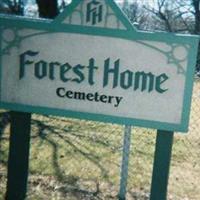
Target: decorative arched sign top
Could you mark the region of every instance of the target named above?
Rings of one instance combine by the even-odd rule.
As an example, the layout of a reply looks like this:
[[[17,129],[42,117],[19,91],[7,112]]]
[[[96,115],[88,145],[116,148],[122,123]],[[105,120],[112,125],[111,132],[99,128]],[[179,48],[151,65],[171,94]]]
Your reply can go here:
[[[193,81],[199,38],[191,35],[178,35],[166,33],[153,33],[139,31],[135,29],[117,6],[113,0],[75,0],[54,20],[39,20],[2,15],[0,17],[0,108],[21,111],[66,116],[84,119],[146,127],[171,131],[181,131],[186,132],[188,128]]]
[[[113,0],[80,0],[73,0],[72,3],[67,6],[63,13],[62,13],[58,16],[54,22],[55,23],[62,23],[70,25],[82,26],[91,27],[95,27],[112,29],[123,30],[130,30],[135,31],[135,29],[131,23],[129,21],[124,15],[123,13]]]

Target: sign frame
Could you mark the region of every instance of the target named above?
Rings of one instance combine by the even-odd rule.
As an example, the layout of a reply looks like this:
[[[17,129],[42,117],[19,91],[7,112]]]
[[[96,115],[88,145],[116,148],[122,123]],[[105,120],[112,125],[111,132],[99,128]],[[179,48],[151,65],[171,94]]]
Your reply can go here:
[[[78,112],[71,110],[65,110],[54,108],[36,106],[24,105],[16,103],[7,103],[1,101],[1,90],[0,93],[0,108],[8,109],[10,110],[27,112],[34,113],[69,117],[81,119],[113,123],[138,126],[163,130],[174,131],[187,132],[188,130],[189,118],[194,74],[199,38],[198,36],[182,35],[160,32],[145,32],[136,30],[113,1],[105,1],[111,7],[118,18],[126,29],[122,30],[98,27],[93,27],[61,23],[64,19],[72,14],[74,10],[82,1],[80,0],[75,0],[68,6],[65,11],[58,16],[55,20],[39,20],[4,15],[0,15],[0,38],[2,38],[2,33],[3,29],[16,27],[18,29],[28,28],[38,30],[53,32],[75,33],[86,35],[92,35],[104,37],[120,38],[133,41],[137,40],[158,41],[156,42],[174,43],[182,45],[189,45],[190,49],[188,52],[188,66],[192,66],[187,68],[182,114],[181,119],[181,123],[177,124],[147,120],[113,116],[83,112]],[[2,47],[2,41],[0,41],[0,47],[1,51],[0,60],[0,91],[2,86],[2,54],[3,56]],[[10,48],[19,44],[21,38],[18,38],[10,44]],[[178,64],[178,62],[173,58],[174,63]]]

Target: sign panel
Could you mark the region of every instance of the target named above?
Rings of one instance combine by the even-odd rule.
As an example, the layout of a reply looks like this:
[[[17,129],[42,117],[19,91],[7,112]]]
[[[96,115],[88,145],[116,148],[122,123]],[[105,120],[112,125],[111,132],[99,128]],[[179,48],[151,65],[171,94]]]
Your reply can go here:
[[[198,38],[193,36],[176,35],[164,33],[152,33],[136,31],[113,1],[91,0],[77,0],[68,6],[65,11],[53,21],[47,20],[34,20],[0,16],[1,40],[0,104],[2,108],[29,112],[67,116],[86,119],[140,126],[173,131],[187,131],[191,99],[193,78],[198,44]]]

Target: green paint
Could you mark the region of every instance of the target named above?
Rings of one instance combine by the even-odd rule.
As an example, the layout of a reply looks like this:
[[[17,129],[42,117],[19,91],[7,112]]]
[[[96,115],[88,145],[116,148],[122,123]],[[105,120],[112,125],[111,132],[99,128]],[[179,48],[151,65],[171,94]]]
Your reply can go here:
[[[37,62],[35,65],[35,77],[39,79],[42,79],[47,76],[47,63],[46,62],[41,60],[42,61]]]
[[[169,89],[163,89],[162,90],[161,85],[165,82],[170,78],[165,74],[164,73],[160,75],[156,78],[156,91],[160,93],[163,93],[167,91]]]
[[[27,113],[15,112],[11,112],[11,128],[10,145],[9,149],[8,168],[8,176],[7,187],[6,200],[21,200],[25,199],[26,195],[27,184],[28,174],[29,154],[30,138],[30,130],[31,114]]]
[[[168,63],[175,65],[175,66],[177,69],[177,74],[181,74],[185,75],[186,73],[181,63],[186,60],[188,55],[190,50],[192,49],[188,48],[186,44],[181,44],[181,43],[179,44],[174,41],[174,42],[170,44],[170,42],[166,42],[166,45],[168,45],[170,49],[169,51],[164,51],[161,49],[157,48],[157,47],[142,41],[137,41],[137,43],[141,44],[147,47],[153,49],[151,50],[155,50],[159,52],[165,56],[166,56]],[[187,54],[187,56],[183,59],[179,59],[175,57],[174,52],[176,48],[179,48],[177,47],[182,47],[186,50]]]
[[[177,130],[181,132],[185,132],[188,130],[187,125],[188,124],[176,124],[168,123],[158,122],[147,120],[140,120],[132,118],[122,117],[114,117],[100,114],[96,114],[79,112],[75,112],[70,110],[56,109],[38,106],[36,109],[34,106],[21,105],[23,104],[21,104],[1,103],[0,106],[9,110],[21,111],[33,113],[50,115],[63,116],[67,117],[66,116],[78,119],[82,119],[96,121],[115,123],[123,125],[130,125],[135,124],[135,126],[152,128],[155,129],[159,129],[159,127],[161,127],[165,130]]]
[[[128,158],[130,146],[130,125],[140,126],[165,130],[182,131],[187,131],[188,125],[192,91],[194,70],[197,52],[199,37],[178,35],[166,33],[150,33],[137,31],[131,24],[112,0],[106,1],[106,9],[99,0],[92,0],[88,3],[86,15],[83,11],[83,0],[74,0],[63,13],[54,20],[34,20],[4,16],[0,16],[0,36],[2,40],[0,44],[0,95],[2,87],[2,64],[1,66],[2,55],[6,55],[10,54],[13,47],[19,47],[22,41],[38,36],[60,33],[76,33],[84,35],[118,38],[122,40],[133,41],[150,49],[161,54],[171,66],[176,68],[178,74],[186,77],[183,108],[182,115],[182,119],[180,124],[167,123],[123,117],[117,117],[99,114],[86,113],[60,109],[26,105],[2,102],[0,97],[0,107],[11,110],[72,117],[76,118],[115,123],[126,125],[124,141],[124,152],[121,175],[121,182],[119,196],[120,199],[125,199],[128,174]],[[30,50],[20,55],[20,68],[19,79],[23,79],[26,75],[26,69],[31,67],[32,72],[36,78],[40,79],[47,78],[52,81],[58,79],[62,80],[65,83],[69,81],[77,83],[81,83],[86,80],[91,86],[95,84],[95,75],[99,67],[104,67],[104,74],[102,86],[105,87],[110,84],[113,88],[120,87],[125,90],[129,89],[150,92],[157,91],[161,95],[169,90],[163,84],[171,78],[164,72],[166,66],[163,66],[163,73],[156,75],[150,72],[138,71],[134,72],[129,70],[122,71],[120,65],[120,58],[111,62],[109,56],[102,66],[97,66],[94,58],[90,57],[88,63],[77,63],[74,67],[69,63],[61,63],[57,61],[34,60],[35,56],[40,53]],[[12,114],[11,137],[8,173],[8,185],[7,200],[15,199],[16,200],[25,199],[27,177],[28,173],[28,162],[30,131],[30,114],[13,112]],[[152,184],[151,193],[151,200],[166,200],[169,169],[173,139],[173,132],[162,131],[158,131],[156,146]],[[61,87],[57,89],[57,93],[60,98],[78,99],[84,101],[93,101],[113,104],[114,108],[118,106],[123,97],[119,96],[114,96],[96,93],[82,93]],[[180,59],[175,57],[175,52],[178,47],[184,48],[187,53],[185,58]],[[169,51],[163,51],[149,41],[154,41],[161,42],[168,46]],[[24,28],[28,28],[38,30],[38,33],[23,35],[19,31]],[[115,17],[117,24],[116,28],[108,28],[109,16]],[[74,11],[81,19],[79,25],[72,24],[73,21],[71,16]],[[2,31],[9,29],[13,34],[13,40],[8,41]],[[186,72],[181,64],[188,59],[188,67]],[[98,28],[98,24],[102,23],[105,10],[107,10],[104,25]],[[88,70],[88,77],[85,77],[83,70]],[[62,23],[68,16],[69,24]],[[56,77],[55,68],[61,68]],[[113,13],[108,12],[109,8],[113,9]],[[73,77],[69,76],[69,72],[73,73]],[[86,23],[91,26],[82,26]]]
[[[110,58],[106,59],[104,65],[103,88],[110,85],[113,88],[121,87],[123,89],[127,89],[132,88],[132,91],[136,91],[138,90],[142,92],[148,91],[149,93],[155,90],[155,91],[159,93],[163,93],[167,91],[169,89],[164,89],[162,88],[162,84],[170,78],[164,73],[161,74],[157,76],[156,75],[151,73],[151,72],[138,71],[134,72],[129,70],[125,70],[124,72],[120,72],[120,67],[121,69],[120,63],[120,59],[119,59],[114,62],[114,66],[113,67],[110,63]]]
[[[141,90],[143,91],[147,89],[147,82],[149,82],[148,92],[149,92],[153,91],[154,87],[154,75],[152,73],[136,72],[135,75],[135,81],[136,83],[134,87],[134,90],[136,90],[140,88],[140,84],[141,86]]]
[[[89,2],[86,13],[86,17],[83,9],[83,1],[81,0],[73,0],[71,4],[65,9],[63,13],[62,13],[54,20],[54,24],[59,24],[63,22],[67,17],[69,17],[70,25],[72,20],[71,14],[72,16],[73,12],[75,12],[79,14],[81,20],[81,24],[78,26],[83,26],[85,20],[86,20],[86,23],[90,22],[93,26],[101,22],[102,22],[103,9],[106,10],[106,17],[104,27],[106,30],[108,22],[108,18],[111,16],[115,17],[116,15],[116,19],[118,26],[117,28],[119,29],[119,26],[120,22],[121,22],[126,30],[131,30],[135,31],[135,29],[132,25],[131,23],[119,8],[113,0],[105,1],[106,5],[106,8],[101,7],[102,0],[98,1],[96,0],[91,1],[91,4],[93,1],[93,5],[95,1],[96,6],[95,6],[91,9],[89,8],[91,5]],[[108,13],[110,7],[114,13]],[[80,9],[76,8],[79,6],[77,5],[80,5]],[[84,18],[85,15],[85,19]],[[92,24],[91,22],[92,20]]]
[[[32,57],[38,54],[38,52],[28,51],[24,53],[19,56],[20,57],[20,61],[19,66],[20,66],[19,75],[19,79],[22,79],[25,75],[25,66],[28,65],[32,64],[33,62],[34,61],[26,60],[26,56],[32,56]]]
[[[114,67],[110,67],[110,59],[106,59],[108,60],[105,60],[104,69],[103,83],[103,87],[106,87],[109,83],[110,77],[108,76],[112,75],[113,77],[113,81],[112,88],[114,88],[118,86],[119,75],[119,71],[120,61],[119,59],[114,62]]]
[[[19,67],[20,65],[19,75],[20,79],[24,78],[26,75],[25,71],[26,67],[33,68],[35,69],[30,72],[34,73],[35,78],[39,79],[49,78],[49,80],[60,80],[63,82],[67,82],[69,81],[77,83],[82,83],[86,78],[83,72],[84,68],[88,68],[88,76],[87,81],[90,86],[95,85],[95,78],[101,79],[101,77],[95,77],[96,73],[100,67],[104,69],[103,82],[103,88],[110,86],[113,88],[121,87],[123,89],[132,89],[132,91],[139,91],[143,92],[148,91],[149,93],[155,91],[159,93],[164,93],[169,89],[163,89],[162,84],[166,82],[170,78],[164,73],[157,76],[149,72],[139,71],[133,72],[135,71],[125,70],[124,72],[120,72],[119,68],[123,68],[120,64],[120,58],[114,62],[114,66],[113,67],[110,61],[110,58],[106,59],[103,64],[98,67],[94,58],[89,59],[87,67],[85,64],[78,64],[73,66],[66,61],[66,63],[62,64],[57,61],[48,62],[42,59],[38,61],[34,61],[34,57],[40,53],[29,50],[19,56],[20,58]],[[59,72],[60,70],[60,78],[55,71],[55,66]],[[33,58],[30,60],[26,57],[30,56]],[[71,74],[73,71],[73,77]]]
[[[83,2],[82,0],[74,0],[66,9],[65,11],[54,20],[33,20],[22,18],[9,17],[1,14],[0,23],[1,37],[4,43],[3,47],[1,43],[1,55],[9,54],[13,47],[18,47],[23,40],[41,35],[54,34],[59,32],[66,33],[77,33],[85,35],[95,35],[97,36],[117,38],[136,42],[144,46],[160,53],[166,57],[167,61],[177,68],[177,73],[183,74],[186,78],[182,119],[180,124],[157,122],[149,120],[143,120],[123,117],[119,117],[77,112],[69,110],[62,110],[54,108],[39,107],[35,107],[27,105],[6,103],[1,101],[0,106],[6,109],[12,109],[18,111],[32,112],[44,114],[44,113],[53,114],[61,116],[65,116],[116,123],[146,127],[168,130],[179,131],[187,131],[191,101],[191,98],[193,82],[194,67],[188,67],[187,71],[185,72],[182,66],[181,62],[188,58],[188,66],[195,66],[199,37],[179,35],[167,33],[153,33],[137,31],[136,30],[127,19],[121,11],[112,0],[106,2],[108,7],[112,9],[118,20],[124,25],[125,29],[120,29],[117,26],[116,29],[106,28],[106,24],[104,27],[75,25],[71,24],[64,24],[63,21],[66,17],[70,17],[79,4]],[[62,66],[63,71],[60,75],[65,82],[72,78],[74,82],[80,82],[87,78],[83,76],[82,69],[83,71],[82,63],[76,67],[75,73],[76,77],[67,77],[68,66]],[[126,89],[130,87],[133,74],[129,71],[124,71],[114,79],[114,85],[119,84],[122,88]],[[162,84],[168,79],[167,74],[163,73],[160,78],[157,79],[156,89],[161,93],[166,92],[168,88],[163,87]],[[177,47],[184,47],[188,54],[186,58],[180,60],[175,57],[174,52]],[[58,61],[53,61],[49,63],[47,71],[50,80],[56,79],[54,72],[54,68]],[[171,49],[166,52],[149,43],[149,41],[155,41],[162,42],[169,46]],[[13,31],[14,39],[11,41],[7,41],[2,34],[6,27]],[[27,28],[41,31],[34,34],[20,35],[20,29]],[[91,67],[90,75],[87,80],[89,80],[90,84],[95,84],[95,80],[94,77],[96,69]],[[36,75],[40,78],[47,74],[45,69],[42,74],[39,73],[39,69],[45,66],[40,63],[37,65]],[[26,73],[26,67],[30,67],[31,64],[26,64],[23,69],[22,66],[20,75],[21,79]],[[153,80],[148,78],[150,81],[146,91],[152,91]],[[84,16],[81,10],[76,10],[80,15],[83,21]],[[141,86],[142,90],[145,88],[145,79],[144,79]],[[28,61],[32,62],[32,58],[30,55]],[[1,74],[2,66],[0,66],[0,75]],[[107,13],[108,18],[111,13]],[[0,76],[0,85],[2,84]]]
[[[173,137],[174,133],[172,132],[158,130],[156,142],[156,147],[154,159],[154,163],[152,179],[150,200],[166,200],[167,198],[167,191],[169,172],[170,166],[171,154],[173,142]]]
[[[58,62],[52,62],[50,63],[49,64],[49,76],[50,80],[54,80],[55,78],[55,70],[59,65],[60,67],[60,63]]]
[[[94,24],[99,23],[102,21],[103,10],[103,6],[100,1],[92,0],[94,1],[89,2],[87,5],[86,21],[87,23],[90,22],[93,24],[91,25],[96,25]]]

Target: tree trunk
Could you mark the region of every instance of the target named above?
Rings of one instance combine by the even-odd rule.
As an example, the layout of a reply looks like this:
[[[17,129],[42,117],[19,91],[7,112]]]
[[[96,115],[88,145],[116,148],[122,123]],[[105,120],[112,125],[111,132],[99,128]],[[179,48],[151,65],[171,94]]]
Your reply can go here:
[[[196,34],[200,34],[200,7],[199,3],[200,5],[200,0],[193,0],[192,3],[194,8],[195,22],[195,28],[194,33]]]
[[[57,0],[36,0],[37,6],[38,4],[39,12],[39,16],[42,18],[48,18],[52,19],[56,17],[57,16],[59,12],[58,11],[58,5]]]

